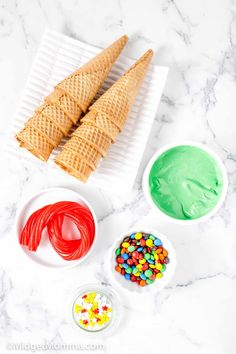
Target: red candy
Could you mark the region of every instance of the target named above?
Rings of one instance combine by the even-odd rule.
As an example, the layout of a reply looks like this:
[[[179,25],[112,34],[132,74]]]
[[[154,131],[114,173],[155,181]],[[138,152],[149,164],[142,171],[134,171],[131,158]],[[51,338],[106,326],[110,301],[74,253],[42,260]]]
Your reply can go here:
[[[139,252],[135,251],[132,252],[132,257],[135,258],[139,258]]]
[[[147,270],[149,267],[148,263],[147,262],[143,264],[142,269],[143,270]]]
[[[132,266],[134,262],[133,261],[133,260],[129,258],[127,261],[127,264],[131,266]]]
[[[92,214],[88,208],[78,203],[69,201],[56,202],[58,203],[48,205],[36,211],[30,216],[21,233],[19,239],[20,244],[28,247],[29,251],[36,251],[40,243],[42,235],[44,229],[47,228],[49,239],[53,248],[64,260],[73,260],[81,258],[87,253],[93,242],[95,234],[95,226]],[[76,239],[68,240],[64,238],[62,232],[63,222],[65,217],[71,220],[76,226],[80,234],[80,238]]]
[[[124,261],[123,257],[118,257],[116,258],[117,262],[117,263],[121,264],[125,262]]]
[[[144,239],[140,239],[140,246],[144,247],[146,245],[146,241]]]

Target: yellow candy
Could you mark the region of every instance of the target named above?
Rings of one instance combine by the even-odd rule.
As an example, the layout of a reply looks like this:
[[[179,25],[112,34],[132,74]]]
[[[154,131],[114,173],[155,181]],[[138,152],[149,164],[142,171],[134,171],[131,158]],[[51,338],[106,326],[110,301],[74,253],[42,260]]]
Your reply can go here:
[[[158,278],[162,278],[163,276],[163,274],[161,273],[157,273],[156,276],[157,280]]]
[[[122,247],[127,248],[131,245],[127,242],[123,242],[122,245]]]
[[[158,253],[157,255],[156,252],[154,255],[154,259],[157,260],[159,259]]]
[[[140,275],[140,272],[138,272],[133,275],[137,277]]]
[[[136,233],[135,235],[135,239],[138,240],[142,238],[142,234],[140,233]]]
[[[158,263],[156,263],[156,269],[161,270],[162,270],[162,264]]]
[[[142,270],[142,264],[138,264],[136,267],[139,271]]]
[[[108,308],[107,311],[108,312],[112,312],[112,308]]]
[[[151,268],[155,268],[157,267],[153,264],[149,264],[149,267]]]
[[[139,259],[139,262],[141,265],[145,263],[147,261],[145,259],[141,259],[140,261]]]
[[[74,312],[77,313],[78,313],[84,308],[79,305],[79,304],[75,304],[74,308]]]
[[[146,241],[146,245],[149,247],[152,247],[153,245],[153,241],[151,239],[147,239]]]

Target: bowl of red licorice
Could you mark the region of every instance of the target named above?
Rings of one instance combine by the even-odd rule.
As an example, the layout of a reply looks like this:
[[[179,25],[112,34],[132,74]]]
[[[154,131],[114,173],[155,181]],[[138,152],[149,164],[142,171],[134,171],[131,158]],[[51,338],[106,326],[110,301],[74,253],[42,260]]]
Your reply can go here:
[[[51,188],[42,191],[33,196],[22,205],[16,218],[16,231],[19,245],[28,258],[41,265],[54,268],[62,268],[75,266],[83,261],[91,252],[94,246],[96,236],[97,226],[96,215],[91,205],[85,199],[75,191],[65,188]]]
[[[111,251],[111,264],[110,268],[114,280],[124,289],[139,293],[159,291],[168,285],[175,272],[176,264],[176,256],[175,251],[170,241],[162,234],[156,230],[140,229],[138,230],[131,230],[122,235],[115,243]]]

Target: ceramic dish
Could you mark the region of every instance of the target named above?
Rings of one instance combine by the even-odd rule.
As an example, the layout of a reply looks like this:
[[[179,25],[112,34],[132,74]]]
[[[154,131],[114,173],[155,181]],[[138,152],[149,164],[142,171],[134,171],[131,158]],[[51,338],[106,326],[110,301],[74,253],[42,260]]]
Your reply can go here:
[[[92,207],[85,198],[80,195],[76,192],[72,190],[65,188],[50,188],[41,191],[33,196],[25,202],[19,207],[19,213],[17,214],[15,227],[17,238],[16,242],[27,257],[31,260],[40,265],[52,268],[69,268],[77,265],[86,259],[92,251],[96,240],[97,228],[97,221],[95,213]],[[26,247],[22,247],[19,243],[18,239],[21,232],[27,220],[32,213],[43,206],[63,200],[68,201],[74,201],[82,204],[88,207],[92,214],[95,224],[95,235],[93,243],[91,247],[85,256],[77,260],[71,261],[67,261],[63,259],[55,252],[47,238],[48,237],[43,237],[39,246],[37,252],[33,252],[29,251]]]
[[[157,151],[150,160],[144,172],[142,184],[145,197],[150,206],[155,209],[156,212],[160,219],[168,221],[173,223],[186,225],[193,224],[206,220],[213,216],[219,209],[222,205],[225,199],[227,192],[228,184],[228,180],[226,171],[225,167],[223,163],[217,154],[206,146],[206,145],[190,141],[184,141],[179,143],[166,145]],[[173,148],[180,146],[190,146],[197,147],[201,149],[210,155],[217,163],[222,173],[223,179],[223,186],[220,198],[214,208],[209,212],[207,214],[196,219],[185,220],[181,220],[170,216],[163,212],[154,202],[149,191],[149,175],[152,167],[155,161],[165,152]]]
[[[109,251],[110,253],[108,258],[109,262],[108,268],[106,268],[110,270],[111,278],[118,286],[124,290],[132,292],[139,294],[156,292],[161,290],[168,285],[175,272],[176,264],[176,254],[174,249],[170,241],[162,234],[156,230],[143,228],[143,229],[130,230],[123,234],[118,238]],[[118,248],[125,237],[138,232],[151,234],[158,238],[162,241],[164,247],[168,252],[169,262],[166,266],[166,271],[165,269],[164,275],[161,279],[157,279],[151,284],[142,287],[128,280],[123,276],[115,270],[116,264],[117,266],[115,250]]]

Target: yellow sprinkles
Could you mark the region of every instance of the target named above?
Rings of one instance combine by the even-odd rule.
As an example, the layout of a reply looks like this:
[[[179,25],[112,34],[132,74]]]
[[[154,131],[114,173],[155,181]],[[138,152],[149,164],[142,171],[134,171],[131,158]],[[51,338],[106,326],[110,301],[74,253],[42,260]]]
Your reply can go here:
[[[104,293],[96,291],[90,291],[92,292],[87,292],[80,295],[76,300],[73,306],[73,316],[77,324],[84,329],[91,331],[97,331],[102,329],[106,327],[111,320],[112,314],[112,304],[109,298]]]

